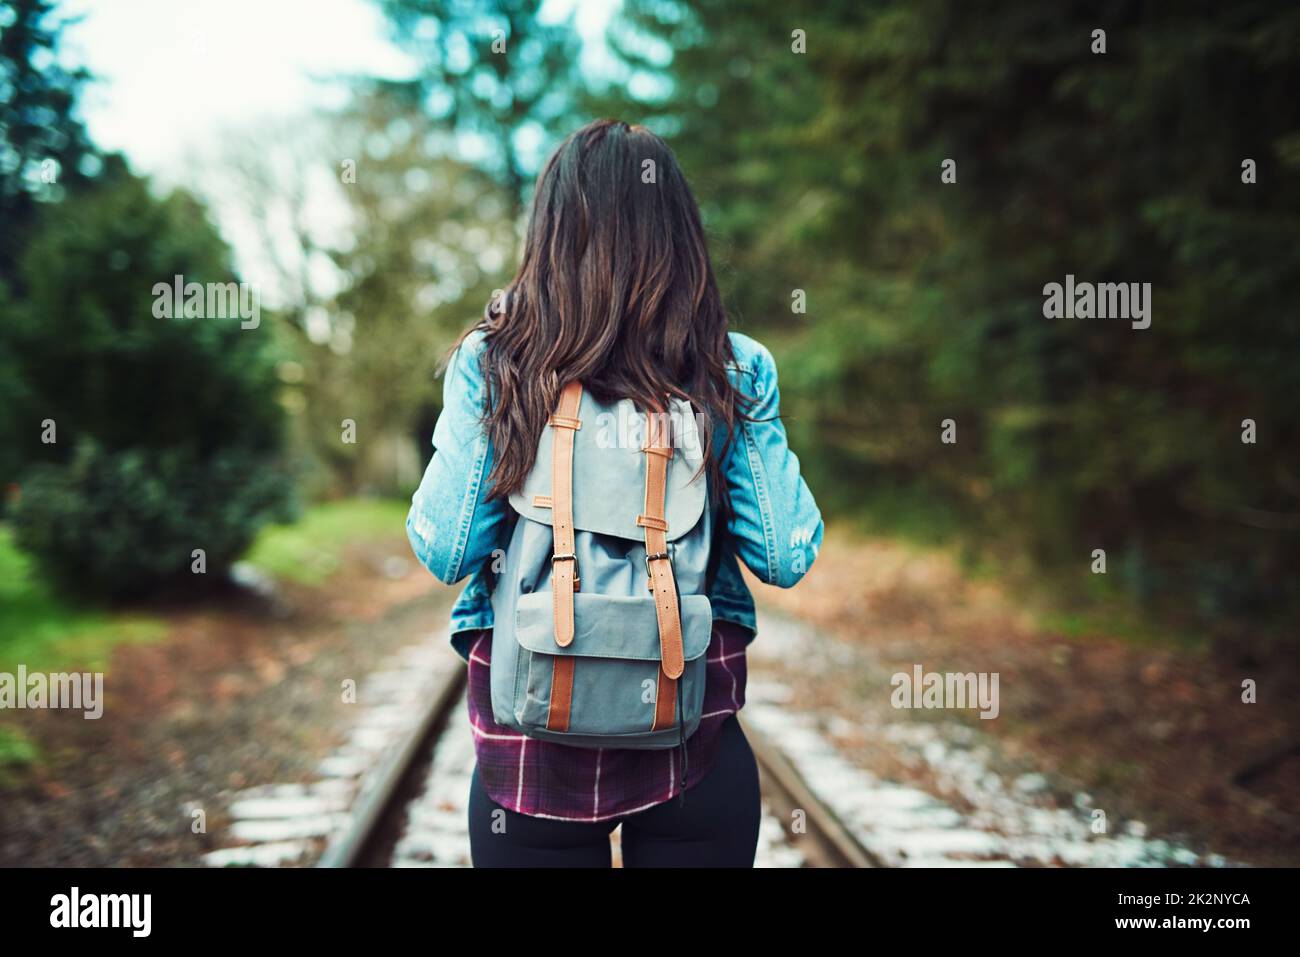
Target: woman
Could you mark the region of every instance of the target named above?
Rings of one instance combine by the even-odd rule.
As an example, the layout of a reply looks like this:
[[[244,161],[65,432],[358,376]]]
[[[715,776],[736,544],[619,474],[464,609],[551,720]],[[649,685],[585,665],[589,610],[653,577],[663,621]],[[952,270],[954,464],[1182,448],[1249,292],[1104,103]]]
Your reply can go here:
[[[435,453],[414,498],[406,526],[415,554],[432,573],[448,584],[470,577],[452,612],[451,644],[469,666],[468,705],[477,755],[468,808],[474,866],[610,866],[610,832],[621,823],[624,866],[753,866],[760,816],[758,773],[752,752],[735,716],[745,701],[745,648],[755,635],[755,610],[736,558],[764,582],[790,588],[803,576],[819,549],[824,525],[780,421],[776,369],[770,352],[749,337],[729,332],[694,198],[667,144],[643,127],[602,119],[574,132],[550,157],[538,180],[521,267],[503,295],[496,297],[449,357],[444,386],[444,408],[433,434]],[[642,412],[657,407],[665,394],[688,401],[703,421],[707,483],[722,530],[709,595],[715,625],[707,653],[704,717],[686,744],[685,780],[679,780],[663,751],[581,748],[525,736],[494,722],[490,694],[493,565],[509,540],[515,514],[506,497],[521,487],[536,458],[537,443],[564,383],[575,380],[603,399],[630,398]],[[689,802],[670,800],[689,789]]]

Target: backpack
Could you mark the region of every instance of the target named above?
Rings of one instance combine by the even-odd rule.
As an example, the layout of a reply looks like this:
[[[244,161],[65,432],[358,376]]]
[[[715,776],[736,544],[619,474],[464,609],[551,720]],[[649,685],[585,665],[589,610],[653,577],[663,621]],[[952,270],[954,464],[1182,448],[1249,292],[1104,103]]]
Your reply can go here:
[[[706,651],[712,635],[712,608],[708,597],[714,518],[708,498],[697,424],[688,402],[673,398],[662,413],[642,415],[628,398],[604,405],[573,381],[563,388],[555,411],[539,439],[536,462],[520,490],[508,497],[517,519],[492,596],[494,622],[490,677],[494,720],[529,736],[587,748],[681,749],[683,781],[685,773],[685,741],[700,724],[705,686]]]

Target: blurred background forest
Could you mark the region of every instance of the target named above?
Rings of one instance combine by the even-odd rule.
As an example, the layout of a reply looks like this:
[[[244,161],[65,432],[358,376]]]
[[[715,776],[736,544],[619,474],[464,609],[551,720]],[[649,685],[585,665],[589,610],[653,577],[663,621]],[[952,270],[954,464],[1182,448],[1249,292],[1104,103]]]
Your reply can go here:
[[[240,129],[213,146],[190,191],[162,194],[90,140],[77,109],[90,75],[60,55],[61,11],[45,0],[0,3],[0,465],[13,537],[70,594],[137,596],[190,579],[191,544],[205,542],[211,574],[238,558],[261,524],[323,497],[409,494],[426,459],[440,395],[433,371],[446,346],[511,274],[533,175],[550,145],[588,118],[608,114],[647,124],[672,142],[699,195],[735,326],[767,342],[779,357],[789,429],[827,512],[928,540],[963,541],[972,560],[1023,561],[1043,576],[1077,568],[1104,546],[1112,568],[1088,587],[1158,610],[1277,626],[1296,608],[1300,551],[1300,313],[1300,10],[1285,2],[1145,4],[875,3],[625,2],[609,22],[612,67],[596,78],[581,70],[572,24],[539,20],[537,3],[382,0],[394,38],[419,66],[408,79],[352,77],[349,103],[285,128]],[[202,282],[239,279],[231,249],[207,208],[213,197],[246,212],[264,275],[265,322],[252,332],[231,323],[154,319],[152,286],[177,274]],[[1152,283],[1154,325],[1043,319],[1041,286],[1070,273],[1081,279]],[[945,418],[958,424],[955,445],[938,441]],[[343,419],[355,421],[360,441],[341,442]],[[1105,54],[1092,52],[1098,24],[1109,34]],[[956,183],[940,182],[946,158],[956,160]],[[1242,443],[1244,418],[1256,422],[1255,444]],[[1254,160],[1257,181],[1243,184],[1243,160]]]
[[[323,501],[409,498],[427,458],[441,394],[435,370],[446,348],[512,274],[533,179],[546,152],[578,124],[604,114],[646,124],[671,142],[698,195],[734,326],[768,344],[778,359],[787,425],[817,497],[839,528],[958,546],[971,568],[1049,589],[1058,608],[1084,616],[1113,607],[1156,630],[1195,633],[1293,658],[1300,557],[1300,8],[1284,0],[1025,4],[1021,2],[624,0],[609,19],[603,70],[585,70],[573,24],[526,0],[376,0],[394,41],[414,64],[407,77],[346,76],[347,100],[285,124],[249,125],[207,143],[186,187],[162,190],[91,139],[78,106],[96,79],[65,54],[65,11],[49,0],[3,0],[0,4],[0,481],[6,492],[0,535],[0,646],[7,659],[55,608],[99,609],[184,594],[195,585],[193,548],[206,550],[206,582],[219,581],[269,524],[291,523]],[[155,318],[154,283],[240,281],[255,260],[263,314],[256,330],[233,321]],[[1065,278],[1152,284],[1153,324],[1043,318],[1043,288]],[[1094,548],[1107,550],[1108,574],[1090,574]],[[943,420],[956,422],[957,443],[940,442]],[[955,160],[955,183],[941,180],[944,160]]]

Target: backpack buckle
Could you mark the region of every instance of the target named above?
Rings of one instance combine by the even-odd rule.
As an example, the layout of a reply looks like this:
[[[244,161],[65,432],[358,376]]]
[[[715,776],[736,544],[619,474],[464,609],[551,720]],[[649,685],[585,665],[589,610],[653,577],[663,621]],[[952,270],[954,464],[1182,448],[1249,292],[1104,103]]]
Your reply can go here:
[[[665,551],[660,553],[652,554],[647,553],[644,557],[644,563],[647,579],[647,586],[649,590],[653,591],[653,577],[650,568],[650,561],[666,559],[671,562],[672,558],[670,551]]]
[[[565,554],[553,555],[551,560],[552,568],[552,573],[554,576],[554,566],[557,561],[565,560],[573,562],[573,585],[575,593],[580,590],[580,582],[578,561],[575,553],[569,553]]]

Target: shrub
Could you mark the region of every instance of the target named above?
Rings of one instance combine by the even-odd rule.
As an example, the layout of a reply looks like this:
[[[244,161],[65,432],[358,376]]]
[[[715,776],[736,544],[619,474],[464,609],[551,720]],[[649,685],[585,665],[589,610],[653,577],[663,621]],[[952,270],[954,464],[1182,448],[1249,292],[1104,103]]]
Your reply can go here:
[[[75,592],[101,596],[136,595],[176,583],[205,581],[190,572],[192,550],[204,548],[208,581],[239,555],[261,524],[284,513],[292,486],[283,461],[284,419],[278,400],[270,323],[244,329],[237,318],[157,318],[153,308],[155,283],[170,283],[176,274],[198,283],[235,281],[228,251],[196,201],[181,193],[157,200],[138,177],[115,167],[95,187],[46,210],[24,253],[0,332],[0,368],[9,368],[23,387],[1,414],[0,433],[19,437],[4,463],[22,490],[11,511],[17,543],[32,554],[45,574]],[[54,421],[57,441],[41,442],[42,422]]]
[[[39,559],[43,569],[64,589],[80,594],[120,597],[193,584],[194,549],[203,550],[203,566],[209,576],[220,573],[245,551],[261,524],[284,516],[288,504],[286,476],[266,469],[262,456],[235,445],[201,461],[179,449],[136,449],[113,453],[88,440],[81,442],[71,462],[65,465],[42,464],[29,471],[13,521],[17,544]]]

